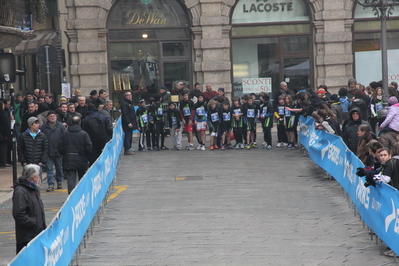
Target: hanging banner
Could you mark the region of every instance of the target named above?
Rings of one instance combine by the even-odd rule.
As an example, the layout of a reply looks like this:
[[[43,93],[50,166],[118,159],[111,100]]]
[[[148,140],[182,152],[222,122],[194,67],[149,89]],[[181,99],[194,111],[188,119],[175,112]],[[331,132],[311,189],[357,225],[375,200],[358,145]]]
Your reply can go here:
[[[250,93],[254,93],[259,94],[260,92],[271,93],[272,91],[272,82],[271,78],[243,78],[242,81],[242,90],[244,94]]]

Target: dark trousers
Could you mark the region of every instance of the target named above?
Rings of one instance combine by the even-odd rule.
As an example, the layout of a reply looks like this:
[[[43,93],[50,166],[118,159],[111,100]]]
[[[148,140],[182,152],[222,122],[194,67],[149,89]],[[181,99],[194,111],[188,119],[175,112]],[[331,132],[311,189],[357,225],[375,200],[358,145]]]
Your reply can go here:
[[[72,191],[76,186],[77,182],[76,178],[76,174],[78,174],[78,182],[83,177],[87,169],[77,169],[75,170],[65,170],[65,176],[67,179],[68,194],[70,194]]]
[[[236,142],[236,144],[241,143],[243,143],[243,137],[242,128],[240,127],[234,127],[233,130],[234,135]]]
[[[90,166],[94,163],[101,154],[103,149],[105,145],[105,143],[94,143],[93,141],[92,146],[92,151],[89,157],[89,162]],[[131,142],[130,145],[131,147]]]
[[[5,166],[7,162],[6,155],[7,157],[7,142],[5,141],[1,141],[0,144],[0,166]]]
[[[277,125],[277,135],[279,144],[281,142],[286,143],[288,142],[287,137],[285,132],[285,128],[284,125]]]
[[[272,141],[271,128],[267,127],[265,127],[263,128],[264,140],[267,144],[268,145],[272,145]]]
[[[132,147],[132,130],[127,130],[129,131],[124,131],[125,134],[124,139],[124,150],[127,151],[131,149]]]
[[[20,253],[18,252],[20,251],[26,246],[28,246],[26,245],[30,242],[24,242],[20,243],[16,243],[16,254]]]
[[[149,128],[145,131],[146,140],[147,148],[150,148],[151,146],[151,132]]]

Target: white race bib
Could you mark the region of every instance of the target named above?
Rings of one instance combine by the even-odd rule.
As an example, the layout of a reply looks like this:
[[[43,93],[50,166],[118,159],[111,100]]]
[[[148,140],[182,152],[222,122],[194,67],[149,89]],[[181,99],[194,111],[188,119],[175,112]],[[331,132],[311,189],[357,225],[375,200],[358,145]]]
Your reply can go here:
[[[189,116],[190,114],[190,108],[188,107],[184,107],[183,110],[183,115],[185,116]]]
[[[255,117],[255,113],[254,109],[248,109],[247,112],[247,117],[250,118],[254,118]]]
[[[263,107],[262,111],[262,115],[265,116],[266,116],[267,112],[267,107]]]
[[[278,106],[278,114],[280,115],[284,115],[284,106]]]
[[[383,104],[381,103],[376,103],[375,107],[376,105],[376,110],[379,111],[382,109],[383,109]]]
[[[143,122],[146,123],[148,122],[148,118],[147,114],[142,114],[144,115],[141,115]]]
[[[163,115],[163,111],[162,108],[158,108],[157,112],[158,110],[158,115]]]
[[[240,114],[241,114],[241,110],[239,109],[235,109],[233,110],[234,114],[237,114],[235,115]]]
[[[226,121],[230,121],[231,120],[231,116],[230,113],[223,113],[223,120]]]
[[[219,117],[218,113],[212,113],[211,116],[211,121],[214,122],[219,121]]]
[[[285,110],[285,116],[290,117],[291,115],[291,111],[287,110]]]
[[[176,117],[172,116],[174,117],[170,117],[172,118],[172,125],[173,125],[177,124],[177,120]]]
[[[202,116],[206,115],[205,114],[205,112],[204,107],[200,107],[196,109],[196,111],[197,115]]]

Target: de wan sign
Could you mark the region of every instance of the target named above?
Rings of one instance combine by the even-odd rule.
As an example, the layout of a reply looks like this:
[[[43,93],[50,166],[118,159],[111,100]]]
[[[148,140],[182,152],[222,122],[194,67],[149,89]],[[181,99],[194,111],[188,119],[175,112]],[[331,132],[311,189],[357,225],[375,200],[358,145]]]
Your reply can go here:
[[[270,93],[272,92],[272,87],[271,78],[245,78],[242,81],[243,94],[250,93],[255,93],[257,94],[261,92]]]

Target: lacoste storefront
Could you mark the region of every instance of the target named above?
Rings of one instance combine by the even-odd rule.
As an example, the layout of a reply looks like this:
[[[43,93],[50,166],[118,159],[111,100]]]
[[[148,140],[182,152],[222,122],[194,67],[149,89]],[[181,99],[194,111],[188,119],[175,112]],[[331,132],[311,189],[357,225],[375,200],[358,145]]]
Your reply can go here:
[[[279,88],[279,83],[284,80],[289,84],[291,89],[302,87],[309,88],[313,83],[312,39],[311,21],[307,4],[302,0],[281,0],[276,2],[247,0],[240,0],[236,5],[232,17],[232,51],[233,73],[234,96],[239,96],[253,92],[258,93],[262,91],[270,92]]]

